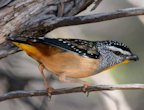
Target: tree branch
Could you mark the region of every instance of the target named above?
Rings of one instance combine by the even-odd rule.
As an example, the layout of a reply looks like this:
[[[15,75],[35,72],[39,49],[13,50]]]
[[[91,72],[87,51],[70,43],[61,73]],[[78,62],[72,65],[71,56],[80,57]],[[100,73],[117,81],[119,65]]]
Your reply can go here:
[[[122,84],[120,85],[105,85],[89,86],[87,89],[87,91],[91,92],[92,91],[96,91],[111,90],[134,90],[139,89],[137,90],[144,89],[144,84]],[[47,95],[47,91],[45,90],[33,90],[31,91],[14,91],[4,94],[0,96],[0,102],[3,101],[10,99],[25,97],[36,96],[45,96]],[[83,92],[82,89],[82,87],[78,87],[74,88],[68,88],[58,89],[54,89],[51,94],[54,95],[59,95],[63,94],[74,93]]]
[[[57,18],[56,22],[52,25],[50,25],[51,29],[49,30],[52,30],[59,27],[68,26],[77,25],[91,23],[99,22],[104,21],[115,19],[125,17],[135,16],[140,15],[144,15],[144,7],[136,7],[138,8],[133,8],[121,9],[114,11],[102,13],[89,15],[81,16],[75,16],[67,17]]]

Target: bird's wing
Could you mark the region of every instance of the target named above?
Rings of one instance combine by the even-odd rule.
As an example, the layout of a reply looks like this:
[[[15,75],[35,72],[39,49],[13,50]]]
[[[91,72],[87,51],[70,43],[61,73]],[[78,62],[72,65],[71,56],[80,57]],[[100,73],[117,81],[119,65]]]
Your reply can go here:
[[[29,41],[37,43],[40,43],[48,45],[52,45],[65,50],[71,51],[75,53],[77,53],[83,56],[86,56],[91,58],[98,59],[100,55],[98,51],[97,52],[96,42],[89,41],[85,40],[77,39],[67,39],[57,38],[53,38],[37,37],[26,37],[25,36],[24,41]],[[10,40],[12,40],[11,38]],[[23,42],[22,40],[21,42]]]
[[[96,42],[94,42],[78,39],[70,39],[54,38],[50,38],[38,37],[36,42],[38,42],[51,45],[61,48],[65,50],[71,51],[79,54],[85,56],[92,58],[98,59],[99,57],[99,52],[97,51]]]

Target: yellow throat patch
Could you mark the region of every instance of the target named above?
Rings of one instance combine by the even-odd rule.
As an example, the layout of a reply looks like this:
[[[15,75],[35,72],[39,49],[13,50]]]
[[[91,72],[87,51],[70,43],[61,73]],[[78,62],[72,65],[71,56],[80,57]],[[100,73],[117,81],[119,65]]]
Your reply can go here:
[[[121,62],[111,66],[106,68],[99,72],[99,73],[109,69],[119,65],[124,63],[128,63],[129,61],[130,60],[125,60]]]

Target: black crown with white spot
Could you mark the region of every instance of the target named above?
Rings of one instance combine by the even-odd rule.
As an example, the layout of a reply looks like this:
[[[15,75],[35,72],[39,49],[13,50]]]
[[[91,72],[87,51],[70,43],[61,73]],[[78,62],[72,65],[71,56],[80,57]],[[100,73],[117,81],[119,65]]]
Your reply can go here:
[[[100,45],[114,46],[123,50],[131,52],[129,48],[123,43],[116,41],[110,40],[106,40],[108,41],[97,41],[97,44]]]

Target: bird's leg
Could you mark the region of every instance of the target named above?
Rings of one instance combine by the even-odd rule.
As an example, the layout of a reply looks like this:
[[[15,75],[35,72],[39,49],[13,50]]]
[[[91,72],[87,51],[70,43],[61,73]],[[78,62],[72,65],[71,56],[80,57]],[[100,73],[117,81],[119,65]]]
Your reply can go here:
[[[44,81],[47,89],[48,91],[48,95],[51,99],[51,95],[52,89],[48,84],[45,77],[43,72],[44,68],[45,68],[43,64],[39,64],[38,69],[39,67],[39,70],[41,73]]]
[[[81,81],[69,80],[65,79],[66,77],[66,73],[63,73],[59,75],[59,80],[63,82],[77,83],[82,84],[83,84],[83,91],[86,92],[86,88],[90,85],[88,82]]]

